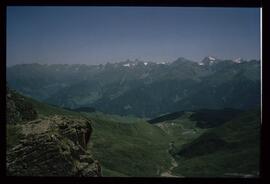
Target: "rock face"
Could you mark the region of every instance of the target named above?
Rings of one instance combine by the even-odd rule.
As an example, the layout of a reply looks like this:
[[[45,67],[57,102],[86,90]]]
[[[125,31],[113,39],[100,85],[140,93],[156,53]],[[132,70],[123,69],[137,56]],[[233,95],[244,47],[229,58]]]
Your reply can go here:
[[[7,123],[14,124],[18,123],[17,122],[34,120],[35,119],[37,118],[37,113],[35,109],[33,108],[32,104],[26,101],[25,101],[24,97],[15,92],[11,90],[7,87],[6,90],[7,90],[6,101],[6,113]]]
[[[39,119],[18,125],[21,129],[24,138],[19,141],[21,142],[11,149],[7,151],[7,175],[24,176],[101,176],[101,171],[99,163],[93,159],[90,153],[86,149],[88,143],[92,132],[91,123],[89,120],[56,115],[55,116]]]

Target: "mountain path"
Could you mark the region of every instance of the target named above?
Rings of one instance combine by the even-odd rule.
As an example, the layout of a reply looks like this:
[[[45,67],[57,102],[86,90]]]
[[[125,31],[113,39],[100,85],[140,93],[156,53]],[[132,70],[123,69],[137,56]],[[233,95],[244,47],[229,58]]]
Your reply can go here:
[[[171,156],[171,167],[166,171],[161,173],[160,176],[165,177],[185,177],[181,175],[173,175],[172,173],[173,169],[177,167],[178,165],[178,164],[174,158],[175,157]],[[169,145],[170,147],[168,150],[169,153],[170,148],[171,150],[171,145]]]

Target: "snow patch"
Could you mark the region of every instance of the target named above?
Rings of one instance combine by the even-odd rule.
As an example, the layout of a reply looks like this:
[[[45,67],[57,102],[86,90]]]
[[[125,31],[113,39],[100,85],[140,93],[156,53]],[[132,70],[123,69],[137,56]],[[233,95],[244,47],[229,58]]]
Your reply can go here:
[[[149,64],[146,62],[144,62],[144,65],[147,66]]]
[[[128,67],[130,67],[130,63],[126,63],[128,64],[124,64],[123,66]]]
[[[236,62],[234,63],[241,63],[242,62],[242,58],[238,58],[232,61]]]
[[[169,63],[167,62],[159,62],[156,64],[161,64],[164,65]]]
[[[215,61],[216,59],[216,58],[209,56],[208,55],[208,59],[211,61]]]

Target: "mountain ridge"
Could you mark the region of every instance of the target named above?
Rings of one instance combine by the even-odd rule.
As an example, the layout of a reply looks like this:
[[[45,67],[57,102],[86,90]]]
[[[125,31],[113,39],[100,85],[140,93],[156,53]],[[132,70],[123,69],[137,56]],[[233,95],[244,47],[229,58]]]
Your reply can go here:
[[[39,66],[37,65],[48,66],[59,66],[63,65],[68,66],[74,65],[75,66],[99,66],[112,65],[117,64],[117,65],[121,64],[125,64],[130,63],[130,64],[141,63],[146,63],[144,62],[155,64],[171,64],[174,62],[183,61],[187,61],[195,63],[200,63],[204,61],[204,60],[208,60],[227,61],[233,61],[237,63],[242,62],[260,61],[260,59],[245,59],[241,57],[237,57],[233,59],[234,58],[229,59],[227,58],[219,59],[215,57],[211,56],[207,56],[199,60],[194,60],[188,59],[184,57],[179,57],[176,59],[172,61],[165,61],[157,62],[149,60],[145,60],[133,59],[135,60],[127,59],[122,61],[116,62],[109,62],[98,64],[94,64],[82,63],[78,64],[56,63],[50,64],[52,63],[44,63],[36,62],[30,63],[16,64],[8,66],[6,67],[8,68],[22,65],[26,66],[27,65],[34,65]]]
[[[129,61],[113,64],[86,66],[88,65],[19,65],[15,67],[11,67],[7,69],[7,80],[10,86],[23,94],[45,102],[67,108],[92,107],[102,112],[124,115],[134,115],[142,117],[154,117],[168,112],[185,110],[189,108],[193,109],[206,108],[224,108],[229,107],[242,109],[251,107],[259,104],[260,98],[260,61],[253,61],[237,63],[231,60],[220,60],[210,65],[202,65],[184,58],[179,58],[176,61],[165,64],[157,64],[152,62],[134,61]],[[126,64],[131,64],[128,66],[122,66]]]

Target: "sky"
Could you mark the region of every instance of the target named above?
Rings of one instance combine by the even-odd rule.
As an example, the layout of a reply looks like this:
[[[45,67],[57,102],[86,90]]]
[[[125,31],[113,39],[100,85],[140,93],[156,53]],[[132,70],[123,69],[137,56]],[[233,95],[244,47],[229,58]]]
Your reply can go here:
[[[196,61],[200,61],[207,56],[211,56],[222,59],[235,59],[239,57],[246,59],[260,59],[260,8],[230,8],[184,7],[101,7],[59,6],[55,7],[51,6],[44,7],[26,6],[9,6],[7,9],[7,38],[6,42],[7,56],[7,66],[25,63],[58,64],[100,64],[124,61],[128,59],[133,60],[137,59],[145,61],[160,62],[170,62],[182,57]]]

